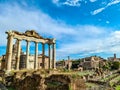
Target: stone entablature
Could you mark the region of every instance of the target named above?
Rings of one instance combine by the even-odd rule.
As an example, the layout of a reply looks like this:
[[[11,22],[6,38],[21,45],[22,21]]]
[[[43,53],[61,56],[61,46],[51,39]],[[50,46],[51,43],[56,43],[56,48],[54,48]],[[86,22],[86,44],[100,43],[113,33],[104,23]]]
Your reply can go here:
[[[44,38],[37,33],[33,30],[29,31],[24,32],[26,33],[21,33],[17,31],[8,31],[5,33],[11,36],[15,39],[21,40],[25,40],[30,41],[44,43],[51,43],[49,44],[55,43],[55,40],[54,39]]]
[[[49,62],[49,70],[51,67],[50,68],[51,64],[51,59],[52,61],[52,66],[53,70],[56,66],[55,67],[56,51],[56,45],[54,37],[53,39],[48,38],[44,38],[37,33],[33,30],[29,30],[24,33],[21,33],[17,31],[7,31],[6,34],[8,34],[7,48],[6,53],[6,70],[10,71],[11,69],[12,56],[13,52],[12,53],[13,47],[13,39],[16,39],[17,41],[17,52],[16,57],[17,55],[16,62],[16,70],[19,70],[20,60],[21,45],[20,44],[22,40],[25,40],[27,42],[26,55],[26,69],[29,69],[29,52],[30,42],[35,42],[35,56],[34,69],[38,69],[38,44],[41,43],[42,45],[42,66],[43,64],[42,68],[45,68],[44,61],[45,63],[45,57],[44,59],[45,51],[45,44],[48,44],[48,48]]]

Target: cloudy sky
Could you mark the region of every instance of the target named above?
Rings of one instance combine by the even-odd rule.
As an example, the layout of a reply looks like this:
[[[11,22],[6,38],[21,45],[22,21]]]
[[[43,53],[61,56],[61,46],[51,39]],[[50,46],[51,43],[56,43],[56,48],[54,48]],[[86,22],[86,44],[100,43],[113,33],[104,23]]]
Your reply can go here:
[[[1,37],[0,44],[0,56],[6,53],[6,40],[7,36],[4,31],[11,30],[16,30],[20,32],[24,32],[27,30],[32,30],[32,29],[39,33],[40,35],[46,38],[56,38],[57,54],[57,60],[67,58],[68,55],[72,58],[80,58],[88,56],[95,55],[100,56],[105,58],[113,56],[115,52],[119,58],[120,56],[120,0],[0,0],[0,39]],[[31,42],[30,53],[34,55],[34,44],[35,43]],[[26,50],[25,46],[27,42],[23,41],[22,41],[21,45],[24,52]],[[39,45],[39,55],[41,52],[41,45]],[[46,46],[46,56],[47,54],[47,44]]]

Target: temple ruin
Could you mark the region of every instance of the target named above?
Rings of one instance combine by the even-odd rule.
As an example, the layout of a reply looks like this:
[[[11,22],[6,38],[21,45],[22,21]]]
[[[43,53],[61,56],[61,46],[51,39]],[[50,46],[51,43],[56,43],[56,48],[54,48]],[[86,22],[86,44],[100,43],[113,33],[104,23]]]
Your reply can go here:
[[[30,55],[29,57],[30,49],[30,42],[34,42],[35,44],[35,48],[34,63],[34,68],[35,70],[39,69],[38,58],[39,58],[38,51],[38,45],[39,43],[42,44],[42,55],[41,53],[42,59],[42,68],[45,69],[45,44],[49,45],[48,46],[48,69],[55,69],[56,67],[55,61],[56,59],[56,43],[54,38],[52,39],[48,38],[44,38],[37,33],[33,30],[29,31],[24,32],[26,33],[21,33],[17,31],[7,31],[6,34],[8,35],[7,40],[6,58],[5,63],[5,68],[7,71],[11,71],[12,67],[12,64],[13,52],[14,54],[13,49],[13,40],[16,39],[17,41],[17,46],[16,57],[15,70],[19,70],[20,64],[21,47],[21,41],[24,40],[25,40],[27,45],[26,44],[26,48],[25,67],[26,69],[30,69],[29,66],[29,61]]]

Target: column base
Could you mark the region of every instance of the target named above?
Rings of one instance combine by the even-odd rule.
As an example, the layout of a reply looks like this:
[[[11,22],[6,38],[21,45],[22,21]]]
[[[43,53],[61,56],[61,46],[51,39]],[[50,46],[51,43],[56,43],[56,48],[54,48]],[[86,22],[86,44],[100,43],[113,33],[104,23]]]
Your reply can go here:
[[[11,70],[6,70],[5,73],[6,75],[10,75]]]

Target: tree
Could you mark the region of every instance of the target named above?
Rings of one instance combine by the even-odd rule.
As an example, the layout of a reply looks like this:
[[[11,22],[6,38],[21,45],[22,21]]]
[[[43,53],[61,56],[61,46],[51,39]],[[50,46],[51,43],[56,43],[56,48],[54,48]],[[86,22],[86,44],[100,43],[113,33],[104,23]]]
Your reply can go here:
[[[109,70],[110,68],[109,64],[107,63],[102,67],[104,71],[105,70]]]
[[[120,62],[116,61],[115,60],[112,64],[112,65],[111,69],[116,70],[114,69],[119,69],[120,67]]]

